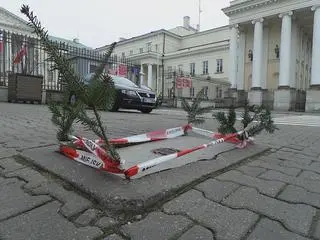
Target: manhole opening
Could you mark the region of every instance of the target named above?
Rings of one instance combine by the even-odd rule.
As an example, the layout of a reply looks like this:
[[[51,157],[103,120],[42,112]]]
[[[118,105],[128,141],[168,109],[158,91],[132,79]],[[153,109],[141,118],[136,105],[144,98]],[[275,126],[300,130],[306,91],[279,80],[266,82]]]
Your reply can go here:
[[[179,149],[169,148],[160,148],[156,149],[152,150],[152,151],[154,154],[163,155],[167,155],[179,152],[181,151]]]

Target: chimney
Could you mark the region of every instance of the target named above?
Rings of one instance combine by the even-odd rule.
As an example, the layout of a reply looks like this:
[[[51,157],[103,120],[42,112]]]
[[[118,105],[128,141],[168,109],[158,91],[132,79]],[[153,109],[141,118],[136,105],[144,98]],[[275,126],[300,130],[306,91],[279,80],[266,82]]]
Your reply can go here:
[[[188,28],[190,27],[190,17],[188,16],[184,16],[183,19],[183,27]]]
[[[73,41],[74,43],[79,44],[79,39],[78,38],[74,38]]]

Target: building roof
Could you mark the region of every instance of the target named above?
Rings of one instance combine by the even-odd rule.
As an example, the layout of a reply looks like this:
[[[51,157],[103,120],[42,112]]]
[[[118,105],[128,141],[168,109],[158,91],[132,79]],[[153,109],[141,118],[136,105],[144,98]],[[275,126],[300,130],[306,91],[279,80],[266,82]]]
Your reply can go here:
[[[49,39],[52,41],[57,42],[61,42],[66,44],[72,47],[83,48],[90,50],[92,50],[92,48],[85,45],[79,42],[78,43],[76,39],[72,40],[70,40],[58,37],[53,36],[49,36]]]

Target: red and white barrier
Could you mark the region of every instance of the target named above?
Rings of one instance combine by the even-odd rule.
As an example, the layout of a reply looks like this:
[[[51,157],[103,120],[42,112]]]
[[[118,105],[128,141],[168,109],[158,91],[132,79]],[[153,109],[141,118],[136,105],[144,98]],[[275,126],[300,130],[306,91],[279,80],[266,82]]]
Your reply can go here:
[[[229,139],[236,137],[237,135],[243,133],[241,132],[237,133],[233,134],[227,135],[223,138],[218,139],[214,141],[212,141],[206,144],[202,144],[198,146],[191,148],[183,150],[182,151],[157,158],[138,164],[124,171],[126,178],[129,178],[136,175],[141,172],[143,172],[156,166],[167,161],[168,161],[181,157],[185,155],[196,151],[202,149],[218,144],[224,142]]]
[[[62,153],[71,159],[91,167],[115,174],[124,174],[128,179],[138,174],[154,167],[160,164],[183,156],[190,153],[224,142],[235,142],[240,141],[237,137],[244,132],[242,130],[241,132],[225,135],[214,141],[187,149],[175,153],[149,160],[126,169],[123,168],[124,160],[116,161],[109,156],[105,149],[100,146],[104,142],[100,140],[93,141],[83,137],[70,136],[71,141],[73,139],[73,144],[78,148],[74,148],[66,145],[60,145],[60,152]],[[189,124],[180,127],[161,130],[139,135],[137,135],[125,138],[114,139],[109,142],[116,145],[123,144],[138,143],[162,140],[181,136],[190,130],[198,134],[212,138],[218,136],[213,132],[198,128],[193,127]]]
[[[121,145],[139,143],[140,143],[163,140],[177,137],[182,136],[188,131],[192,129],[192,126],[189,124],[186,125],[174,128],[158,130],[159,131],[154,131],[143,134],[131,136],[125,138],[121,138],[111,139],[109,141],[110,144],[115,145]],[[100,145],[104,143],[103,140],[100,139],[95,141],[96,143]]]

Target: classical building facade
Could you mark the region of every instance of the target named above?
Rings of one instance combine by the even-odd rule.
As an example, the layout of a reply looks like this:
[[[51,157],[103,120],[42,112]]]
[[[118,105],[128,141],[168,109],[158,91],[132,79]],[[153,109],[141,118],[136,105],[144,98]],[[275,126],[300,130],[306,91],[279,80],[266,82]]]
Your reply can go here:
[[[224,13],[229,17],[230,23],[229,77],[232,88],[238,92],[248,91],[249,102],[259,104],[271,102],[275,109],[288,110],[303,108],[307,111],[320,111],[320,70],[318,66],[320,62],[320,0],[236,0],[230,2],[230,6],[223,9]]]
[[[197,27],[191,27],[189,16],[184,17],[182,26],[167,30],[162,29],[128,39],[121,38],[116,47],[114,53],[115,59],[128,59],[138,64],[139,71],[128,75],[132,81],[146,85],[167,97],[173,96],[193,98],[197,91],[204,87],[208,98],[212,100],[231,96],[240,103],[247,97],[251,103],[260,104],[266,104],[276,109],[284,110],[315,111],[320,110],[320,67],[316,67],[320,62],[320,0],[233,0],[227,7],[221,10],[229,17],[229,25],[205,31],[199,31]],[[13,56],[19,49],[24,38],[33,43],[35,51],[29,49],[29,54],[38,64],[46,58],[37,52],[36,41],[31,29],[27,26],[25,21],[0,7],[0,29],[3,33],[4,47],[4,52],[0,53],[0,85],[6,82],[7,72],[12,71],[19,71],[20,66],[12,64]],[[35,72],[42,74],[48,82],[57,82],[57,73],[51,73],[45,65],[35,68]],[[108,45],[93,50],[74,41],[62,40],[74,48],[103,53],[107,49]],[[192,79],[192,88],[177,88],[175,78],[181,76]],[[82,69],[84,74],[94,67],[95,63],[81,62],[87,67]]]
[[[174,95],[179,97],[193,98],[200,89],[206,88],[207,98],[211,100],[219,98],[223,98],[230,85],[228,81],[228,53],[230,33],[228,26],[224,26],[219,28],[199,32],[197,29],[190,26],[190,19],[187,15],[183,19],[183,25],[172,29],[166,30],[162,29],[128,39],[120,39],[115,48],[114,53],[117,57],[126,57],[136,62],[140,65],[140,74],[131,78],[135,82],[140,83],[148,86],[167,97]],[[176,88],[174,81],[179,76],[186,77],[192,79],[192,87],[180,89]],[[104,52],[109,45],[95,49],[99,52]]]

